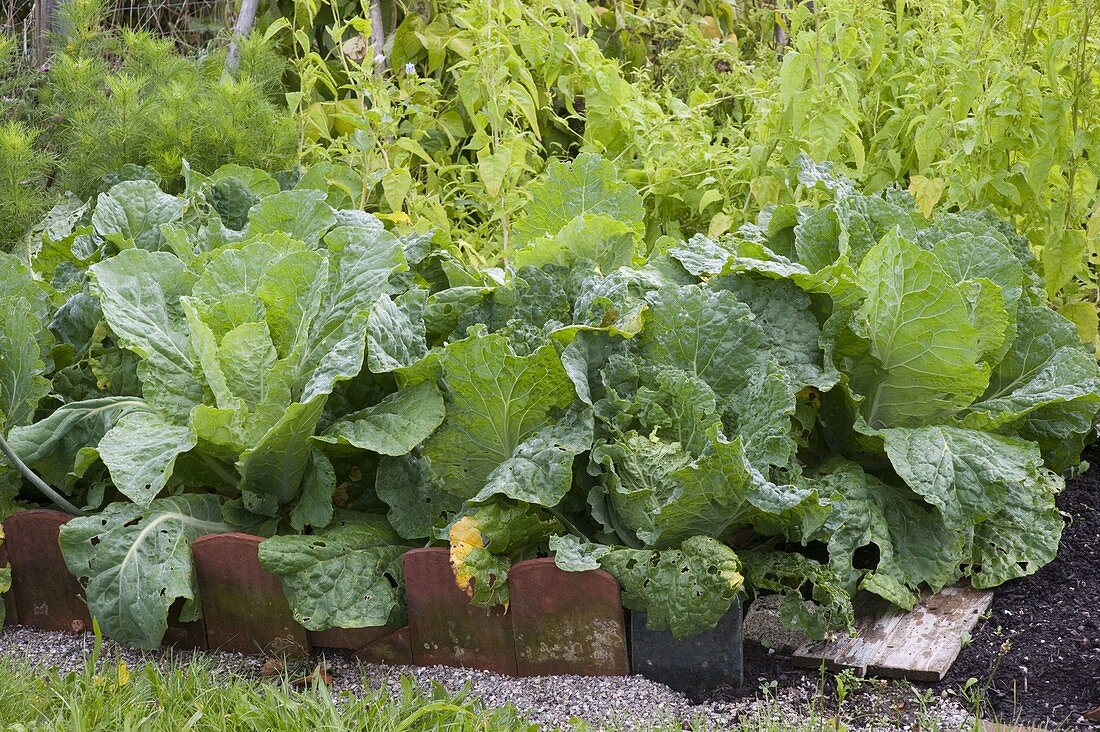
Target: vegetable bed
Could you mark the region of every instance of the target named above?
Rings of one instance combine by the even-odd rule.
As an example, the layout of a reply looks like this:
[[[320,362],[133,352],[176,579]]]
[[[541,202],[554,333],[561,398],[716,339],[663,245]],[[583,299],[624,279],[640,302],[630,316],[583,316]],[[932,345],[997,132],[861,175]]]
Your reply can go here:
[[[935,589],[964,578],[984,588],[1032,573],[1055,557],[1063,525],[1054,500],[1092,433],[1100,403],[1100,371],[1071,323],[1050,309],[1027,241],[990,215],[956,212],[925,219],[907,192],[864,196],[826,167],[802,159],[791,177],[802,203],[770,208],[737,235],[643,245],[644,207],[610,162],[588,154],[550,166],[512,230],[508,267],[474,270],[426,235],[394,234],[359,210],[323,170],[282,178],[230,165],[207,177],[191,172],[183,196],[168,195],[146,179],[121,182],[49,232],[30,265],[0,257],[0,299],[8,316],[0,326],[0,408],[11,447],[28,477],[33,470],[83,513],[60,530],[65,561],[85,587],[90,610],[111,636],[147,649],[161,643],[171,606],[183,600],[182,622],[201,614],[189,544],[201,535],[241,530],[268,538],[258,548],[262,567],[280,577],[295,619],[311,631],[404,624],[401,557],[413,546],[447,545],[456,585],[481,606],[508,604],[508,571],[514,562],[548,554],[567,572],[603,568],[620,582],[626,607],[646,612],[650,628],[684,636],[713,627],[743,590],[784,593],[787,620],[817,636],[851,622],[851,595],[859,588],[911,608],[922,585]],[[29,497],[14,466],[0,472],[6,502]]]
[[[1100,451],[1093,445],[1083,455],[1094,466],[1085,473],[1069,480],[1056,502],[1067,519],[1058,557],[1034,575],[1008,582],[997,589],[991,609],[977,626],[948,675],[939,684],[917,684],[917,690],[955,694],[971,680],[970,697],[981,701],[981,717],[1029,726],[1065,729],[1092,729],[1096,727],[1081,715],[1100,706],[1100,618],[1095,607],[1100,596],[1100,573],[1096,556],[1100,533],[1100,471],[1096,467]],[[727,688],[700,696],[699,701],[721,703],[755,694],[759,683],[776,680],[781,688],[797,687],[800,679],[817,679],[819,674],[792,667],[785,657],[749,641],[745,647],[745,685],[738,689]],[[862,696],[852,696],[849,708],[860,708],[864,701]]]

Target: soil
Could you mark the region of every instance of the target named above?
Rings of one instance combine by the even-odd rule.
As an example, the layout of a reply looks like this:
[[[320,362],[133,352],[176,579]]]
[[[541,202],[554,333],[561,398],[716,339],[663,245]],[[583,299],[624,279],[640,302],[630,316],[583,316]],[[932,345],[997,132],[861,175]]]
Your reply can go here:
[[[989,713],[1006,720],[1018,719],[1032,723],[1061,723],[1069,727],[1088,729],[1090,724],[1081,718],[1082,713],[1100,706],[1100,448],[1094,446],[1083,456],[1093,467],[1082,476],[1070,480],[1057,502],[1067,521],[1057,559],[1034,575],[1007,584],[996,590],[990,616],[975,628],[972,643],[964,650],[944,683],[961,684],[971,677],[988,686],[985,695]]]
[[[982,717],[1004,723],[1078,730],[1100,730],[1100,723],[1086,721],[1082,715],[1100,706],[1100,446],[1092,446],[1083,457],[1093,466],[1085,475],[1069,480],[1057,503],[1067,522],[1058,557],[1034,575],[1008,583],[997,589],[989,613],[974,629],[972,638],[943,682],[935,685],[915,684],[938,694],[960,690],[971,679],[975,679],[963,698],[983,698]],[[757,693],[760,685],[775,681],[778,687],[801,682],[812,673],[791,666],[784,657],[754,643],[745,643],[745,685],[739,689],[721,689],[707,697],[714,700],[727,700]],[[825,681],[827,691],[833,684]]]

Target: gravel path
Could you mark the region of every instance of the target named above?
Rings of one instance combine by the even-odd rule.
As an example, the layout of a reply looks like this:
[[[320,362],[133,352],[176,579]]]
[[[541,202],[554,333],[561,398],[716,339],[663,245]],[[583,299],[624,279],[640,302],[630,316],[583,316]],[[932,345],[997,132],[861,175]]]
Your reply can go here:
[[[328,652],[323,659],[333,680],[334,691],[357,693],[385,686],[398,693],[402,676],[409,676],[426,689],[434,681],[453,693],[468,684],[473,695],[489,706],[513,705],[547,729],[566,728],[577,718],[606,729],[629,731],[677,721],[694,730],[718,731],[751,719],[779,719],[794,726],[810,718],[830,718],[836,714],[835,703],[823,700],[819,680],[809,675],[779,686],[762,678],[745,682],[763,686],[760,694],[730,700],[696,703],[663,685],[638,677],[584,677],[576,676],[513,678],[475,670],[440,667],[392,667],[357,664],[347,654]],[[953,732],[964,729],[969,716],[957,697],[951,694],[928,695],[905,684],[868,681],[855,684],[841,710],[840,719],[850,732],[882,732],[913,729],[928,732]],[[0,631],[0,655],[39,667],[54,667],[65,672],[82,668],[94,642],[90,634],[53,633],[17,627]],[[146,653],[107,641],[102,655],[107,663],[123,660],[133,669],[149,662],[163,664],[182,661],[180,656],[160,652]],[[259,678],[265,659],[229,653],[205,652],[205,658],[224,671]]]

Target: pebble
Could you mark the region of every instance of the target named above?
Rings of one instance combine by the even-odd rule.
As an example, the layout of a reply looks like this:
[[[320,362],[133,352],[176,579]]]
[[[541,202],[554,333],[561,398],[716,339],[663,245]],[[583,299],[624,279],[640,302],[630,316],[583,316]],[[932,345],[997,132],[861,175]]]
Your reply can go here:
[[[452,694],[464,688],[488,707],[512,705],[546,729],[569,729],[580,719],[595,726],[629,732],[679,722],[687,729],[726,730],[764,718],[786,725],[796,725],[811,717],[823,719],[820,679],[812,675],[784,681],[783,686],[763,678],[759,694],[730,700],[696,703],[665,686],[638,676],[616,677],[563,676],[518,678],[463,668],[361,665],[344,652],[328,652],[314,660],[325,664],[333,682],[333,692],[358,694],[383,688],[399,695],[402,676],[410,678],[426,691],[436,682]],[[957,697],[946,693],[918,700],[919,691],[905,684],[870,681],[857,684],[841,711],[842,728],[854,732],[892,732],[899,729],[927,729],[928,719],[938,722],[942,730],[962,729],[970,718]],[[92,634],[53,633],[17,626],[0,631],[0,654],[27,664],[67,672],[83,668],[93,646]],[[134,670],[146,664],[186,663],[192,656],[168,651],[145,652],[105,640],[100,664],[116,664],[120,659]],[[265,658],[234,653],[201,652],[215,668],[261,681]]]

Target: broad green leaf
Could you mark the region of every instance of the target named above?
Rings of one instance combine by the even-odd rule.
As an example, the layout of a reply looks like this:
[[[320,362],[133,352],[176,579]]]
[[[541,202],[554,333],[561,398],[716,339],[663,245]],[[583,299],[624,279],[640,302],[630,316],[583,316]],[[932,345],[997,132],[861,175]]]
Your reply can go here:
[[[291,510],[290,517],[291,527],[300,532],[308,526],[314,529],[322,529],[329,525],[334,515],[333,497],[335,492],[337,481],[334,469],[328,458],[319,450],[311,450],[310,466],[303,480],[302,494],[296,506]]]
[[[1038,448],[1031,442],[977,431],[945,426],[916,428],[894,428],[881,431],[886,452],[895,471],[912,490],[940,510],[947,525],[954,529],[963,530],[995,515],[1003,508],[1007,496],[1023,484],[1035,480],[1042,463]]]
[[[295,190],[281,192],[262,199],[248,214],[248,235],[254,236],[271,232],[284,233],[311,246],[316,245],[326,231],[334,225],[335,218],[323,192],[312,190]]]
[[[731,398],[731,411],[736,417],[736,433],[744,443],[744,451],[748,462],[758,470],[766,474],[770,466],[787,469],[795,466],[797,449],[796,436],[792,428],[797,409],[796,394],[786,374],[774,362],[769,361],[763,370],[753,374],[747,386]]]
[[[98,446],[99,455],[110,472],[112,481],[121,493],[138,505],[147,506],[163,490],[172,474],[177,457],[195,447],[197,440],[194,430],[186,425],[174,424],[161,415],[151,411],[134,411],[122,417],[101,439]]]
[[[586,153],[567,163],[553,161],[547,166],[545,176],[530,187],[531,199],[522,218],[518,221],[514,230],[514,240],[517,247],[521,247],[541,236],[554,235],[576,217],[588,214],[602,215],[636,227],[638,231],[645,214],[641,197],[634,188],[621,182],[614,164],[595,154]]]
[[[898,426],[927,423],[966,407],[984,391],[988,383],[990,368],[983,361],[981,336],[971,322],[969,303],[932,255],[894,234],[888,235],[864,257],[859,273],[866,289],[866,299],[851,320],[852,331],[866,343],[869,354],[852,365],[852,388],[867,398],[862,409],[871,427]]]
[[[910,610],[919,598],[918,591],[923,583],[936,591],[956,580],[967,553],[965,534],[948,529],[937,511],[905,490],[886,484],[867,474],[856,464],[838,460],[823,464],[815,473],[813,478],[816,489],[831,505],[832,512],[817,537],[829,546],[830,565],[838,578],[844,580],[850,592],[854,593],[864,572],[855,568],[855,553],[863,547],[874,543],[878,550],[878,561],[871,571],[878,577],[889,577],[901,591],[883,597]],[[873,593],[882,583],[864,583]]]
[[[412,365],[428,354],[425,323],[425,309],[428,297],[427,291],[417,288],[406,292],[396,298],[383,294],[374,303],[368,317],[367,340],[367,366],[372,373],[385,373]]]
[[[270,174],[262,170],[230,163],[220,167],[210,175],[210,180],[216,182],[228,179],[237,179],[246,185],[251,192],[260,197],[267,197],[280,193],[280,187],[278,181]]]
[[[297,383],[301,389],[300,400],[308,401],[317,395],[330,393],[335,382],[353,377],[362,369],[366,339],[368,311],[379,296],[389,290],[389,278],[393,273],[407,269],[400,240],[387,233],[356,227],[337,227],[325,237],[325,242],[335,254],[330,256],[330,274],[320,308],[312,322],[306,349],[299,364]]]
[[[637,337],[642,353],[652,362],[675,366],[704,380],[719,394],[727,394],[744,387],[749,370],[761,361],[764,336],[750,309],[730,292],[722,290],[709,290],[701,286],[672,286],[653,291],[648,297],[650,307],[645,329]]]
[[[0,253],[0,306],[3,310],[3,316],[0,320],[0,414],[5,415],[0,421],[0,435],[11,428],[31,422],[40,400],[49,393],[50,385],[43,375],[50,365],[48,350],[54,340],[46,327],[49,304],[45,290],[34,281],[32,271],[13,256]]]
[[[159,227],[177,220],[183,212],[186,204],[185,200],[162,192],[154,182],[146,180],[131,180],[116,184],[107,192],[99,195],[91,220],[96,233],[110,241],[120,248],[136,247],[140,249],[156,251],[165,248],[165,242]]]
[[[256,439],[280,418],[291,400],[292,371],[290,363],[279,361],[266,322],[243,324],[226,333],[217,352],[218,369],[224,375],[226,387],[234,400],[241,404],[248,413],[246,439]]]
[[[623,587],[623,604],[630,609],[645,612],[647,625],[651,630],[671,632],[677,638],[712,629],[729,610],[744,584],[740,560],[730,547],[705,536],[695,536],[688,539],[678,548],[659,551],[615,548],[599,560],[600,566],[614,576]]]
[[[379,498],[389,506],[387,517],[390,524],[403,539],[425,539],[434,535],[434,529],[447,524],[444,517],[453,515],[461,508],[463,501],[432,482],[426,461],[412,454],[397,457],[383,456],[376,471],[375,490]]]
[[[445,412],[443,398],[435,384],[427,381],[389,395],[376,405],[348,415],[331,425],[322,436],[314,438],[315,442],[340,446],[347,445],[360,449],[397,457],[407,454],[429,437],[444,420]]]
[[[4,311],[0,321],[0,414],[4,415],[0,423],[0,434],[15,426],[24,425],[32,421],[38,404],[50,391],[50,383],[43,375],[47,367],[40,349],[39,339],[45,330],[43,322],[36,317],[38,308],[25,300],[0,298],[0,306]]]
[[[472,498],[484,489],[492,476],[499,480],[502,493],[509,484],[526,495],[563,496],[571,484],[571,472],[563,468],[577,455],[569,449],[555,450],[551,443],[542,448],[558,454],[542,453],[535,461],[517,451],[528,441],[553,426],[575,400],[574,388],[553,345],[544,346],[529,356],[515,356],[503,335],[475,335],[448,345],[442,359],[444,393],[448,414],[439,430],[426,442],[423,451],[434,481],[441,483],[447,491],[464,498]],[[506,473],[494,473],[507,463]]]
[[[600,373],[604,397],[595,404],[596,414],[612,429],[618,432],[633,430],[668,442],[679,443],[679,448],[692,455],[699,455],[708,445],[707,431],[721,420],[722,411],[716,394],[705,381],[679,368],[661,365],[654,366],[620,354],[613,354],[607,360]]]
[[[728,443],[718,437],[718,426],[713,426],[708,435],[710,444],[700,457],[694,459],[679,451],[677,444],[660,443],[636,434],[627,435],[626,439],[593,449],[593,460],[608,468],[607,485],[611,504],[622,523],[628,526],[646,546],[661,548],[674,546],[695,534],[721,538],[732,531],[759,522],[762,516],[782,516],[807,499],[810,490],[775,486],[762,479],[749,464],[740,438]]]
[[[180,300],[185,315],[190,338],[191,351],[194,355],[204,378],[219,408],[228,409],[234,407],[234,398],[226,382],[225,375],[218,360],[218,338],[213,331],[201,318],[198,301],[188,296],[183,296]]]
[[[1037,478],[1015,486],[1008,494],[1000,512],[974,527],[972,579],[974,586],[980,588],[994,587],[1010,580],[1032,574],[1055,558],[1064,525],[1062,517],[1055,503],[1055,496],[1065,485],[1059,476],[1043,471]]]
[[[591,447],[593,436],[592,412],[582,408],[571,408],[558,422],[540,429],[516,447],[511,457],[504,461],[487,476],[485,486],[472,500],[479,503],[500,495],[517,500],[552,508],[560,503],[568,491],[571,484],[574,458]]]
[[[403,576],[401,557],[408,548],[379,516],[349,517],[326,529],[309,536],[277,536],[263,542],[259,548],[260,561],[266,571],[279,575],[296,620],[310,630],[373,627],[402,623],[404,617]]]
[[[217,252],[207,261],[193,288],[193,295],[211,306],[229,299],[240,299],[240,303],[254,306],[260,300],[249,301],[244,295],[254,296],[269,268],[283,257],[304,251],[304,244],[291,240],[281,242],[275,234],[252,239],[240,248],[224,249]],[[249,320],[264,319],[262,305],[254,310]]]
[[[240,455],[237,465],[241,477],[240,490],[274,498],[280,504],[288,503],[298,496],[309,464],[310,450],[310,440],[321,417],[326,399],[319,397],[310,402],[290,404],[283,415],[254,446],[247,449]]]
[[[233,177],[225,177],[217,181],[214,181],[204,193],[206,199],[218,214],[223,225],[229,229],[236,231],[242,231],[247,225],[249,211],[260,199],[252,192],[244,181]]]
[[[13,429],[9,437],[10,445],[22,461],[41,475],[47,482],[56,487],[70,488],[76,480],[82,450],[96,447],[105,435],[125,415],[140,412],[155,412],[155,408],[142,399],[134,397],[108,397],[62,405],[45,419],[31,425]]]
[[[97,515],[74,518],[60,529],[60,544],[69,570],[84,583],[90,612],[109,637],[147,650],[159,646],[166,629],[169,609],[180,597],[191,604],[191,619],[197,616],[197,590],[190,545],[200,535],[230,531],[231,527],[223,523],[221,504],[218,496],[207,494],[189,494],[154,500],[147,507],[126,503],[112,503]]]
[[[749,307],[754,315],[754,323],[762,329],[763,337],[762,348],[767,350],[768,358],[777,362],[790,380],[799,387],[810,386],[826,391],[836,383],[839,375],[825,357],[820,344],[822,336],[821,328],[811,311],[811,298],[791,282],[769,280],[744,274],[717,279],[713,284],[718,288],[728,290]]]
[[[629,266],[635,257],[637,231],[635,226],[605,215],[584,214],[573,218],[552,235],[535,239],[525,247],[512,253],[512,260],[517,267],[528,265],[540,267],[547,264],[554,264],[569,267],[580,261],[592,261],[602,273],[610,273],[621,267]]]
[[[318,251],[307,250],[289,253],[270,263],[260,278],[255,293],[264,304],[264,317],[269,330],[271,339],[282,357],[295,358],[308,348],[311,328],[320,309],[325,285],[329,272],[327,259]],[[256,250],[246,248],[245,252],[263,256],[264,248]]]
[[[854,624],[854,613],[851,599],[842,582],[829,567],[801,554],[779,551],[747,551],[741,553],[746,583],[757,592],[775,592],[783,595],[780,611],[781,618],[789,627],[798,629],[815,639],[824,639],[829,631],[852,628]],[[806,603],[804,595],[809,590],[814,603]]]
[[[987,391],[970,408],[962,419],[963,425],[981,429],[993,429],[1020,419],[1043,407],[1079,401],[1087,405],[1087,410],[1094,415],[1098,407],[1097,396],[1100,391],[1100,374],[1094,358],[1080,343],[1073,325],[1046,307],[1027,307],[1020,308],[1019,327],[1017,336],[1004,358],[993,371]],[[1061,436],[1068,437],[1074,431],[1071,427]]]
[[[610,546],[590,543],[572,534],[553,536],[549,541],[549,547],[554,557],[556,566],[564,571],[581,572],[601,569],[600,560],[615,550]]]
[[[141,357],[138,372],[146,399],[175,417],[185,417],[192,407],[203,402],[202,386],[194,375],[197,369],[191,349],[180,297],[189,293],[195,279],[174,255],[136,249],[125,251],[90,268],[100,295],[104,318],[123,346]]]

